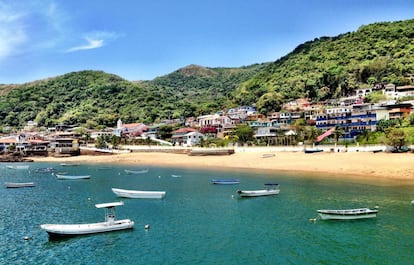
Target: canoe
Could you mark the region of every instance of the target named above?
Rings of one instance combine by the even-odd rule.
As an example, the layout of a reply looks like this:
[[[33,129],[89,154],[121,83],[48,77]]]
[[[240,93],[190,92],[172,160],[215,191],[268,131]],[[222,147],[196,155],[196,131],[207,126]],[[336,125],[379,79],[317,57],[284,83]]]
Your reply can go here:
[[[238,193],[240,197],[255,197],[262,196],[275,195],[279,194],[280,191],[279,186],[281,185],[274,183],[267,183],[266,185],[265,183],[265,188],[260,190],[238,190],[237,193]]]
[[[239,184],[240,182],[240,180],[238,179],[214,179],[210,181],[212,182],[210,183],[215,184],[226,185]]]
[[[131,198],[151,199],[163,199],[165,196],[166,192],[164,191],[151,191],[133,190],[129,190],[116,188],[112,188],[113,193],[115,193],[118,197]]]
[[[114,202],[110,203],[96,204],[96,208],[105,208],[105,221],[97,223],[77,224],[44,224],[40,225],[41,229],[45,230],[51,238],[56,237],[68,237],[73,236],[90,234],[108,232],[115,231],[127,229],[132,229],[134,225],[133,221],[129,219],[117,220],[115,214],[115,207],[123,205],[123,202]]]
[[[19,183],[13,182],[5,182],[5,187],[8,188],[18,188],[29,187],[33,187],[35,186],[34,182],[17,182]]]
[[[90,179],[90,175],[68,175],[60,174],[56,174],[56,178],[62,180],[71,180],[86,179]]]
[[[317,212],[319,216],[322,220],[347,220],[360,219],[375,218],[378,212],[378,210],[376,209],[362,208],[356,208],[358,209],[353,209],[331,210],[317,210]]]
[[[130,174],[139,174],[148,173],[149,170],[148,169],[140,170],[129,170],[125,169],[125,171],[124,169],[125,173]]]

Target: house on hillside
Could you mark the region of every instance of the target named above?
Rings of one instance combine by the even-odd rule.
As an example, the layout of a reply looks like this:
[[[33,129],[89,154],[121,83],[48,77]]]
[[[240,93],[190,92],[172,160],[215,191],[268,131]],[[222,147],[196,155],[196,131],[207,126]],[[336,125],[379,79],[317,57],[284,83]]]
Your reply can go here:
[[[141,136],[144,132],[148,131],[148,127],[145,124],[141,123],[137,123],[123,124],[121,120],[119,119],[117,122],[117,127],[114,132],[115,135],[119,136],[124,135],[130,137],[134,137]]]
[[[181,128],[172,132],[172,139],[173,145],[180,146],[186,146],[188,147],[200,144],[201,140],[201,139],[205,139],[204,135],[198,132],[198,130],[191,128]]]

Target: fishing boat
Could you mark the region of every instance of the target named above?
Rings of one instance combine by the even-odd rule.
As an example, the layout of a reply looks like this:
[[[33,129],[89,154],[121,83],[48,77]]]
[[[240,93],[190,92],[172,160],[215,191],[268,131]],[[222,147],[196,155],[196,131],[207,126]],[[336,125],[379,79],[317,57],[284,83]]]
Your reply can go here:
[[[6,182],[4,183],[6,188],[18,188],[29,187],[33,187],[35,186],[34,182]]]
[[[255,197],[262,196],[275,195],[279,194],[280,190],[280,185],[276,183],[267,183],[265,184],[264,185],[264,189],[258,190],[238,190],[237,193],[238,193],[240,197]]]
[[[124,172],[128,174],[139,174],[148,173],[149,170],[148,169],[138,170],[129,170],[125,169]]]
[[[62,180],[73,180],[86,179],[90,179],[90,175],[73,175],[59,174],[55,174],[56,178]]]
[[[211,182],[213,184],[227,185],[238,184],[240,183],[240,180],[238,179],[212,179]]]
[[[12,169],[29,169],[29,165],[8,165],[7,168]]]
[[[133,190],[129,190],[116,188],[112,188],[113,193],[115,193],[118,197],[131,198],[150,199],[162,199],[165,197],[166,193],[165,191],[149,191]]]
[[[358,209],[354,209],[332,210],[317,210],[319,217],[323,220],[349,220],[358,219],[375,218],[379,210],[375,209],[363,208],[356,208]]]
[[[101,208],[105,209],[105,221],[97,223],[75,224],[43,224],[39,226],[48,233],[49,237],[66,237],[98,233],[115,231],[127,229],[132,229],[134,225],[133,221],[129,219],[117,220],[115,214],[115,207],[124,205],[124,202],[113,202],[109,203],[95,204],[96,208]]]

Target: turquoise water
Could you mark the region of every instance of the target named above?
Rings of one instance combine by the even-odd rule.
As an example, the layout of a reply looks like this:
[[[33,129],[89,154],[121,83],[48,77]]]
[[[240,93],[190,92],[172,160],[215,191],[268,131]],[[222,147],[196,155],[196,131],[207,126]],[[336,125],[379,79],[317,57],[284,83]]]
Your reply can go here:
[[[35,188],[7,189],[0,186],[0,264],[227,264],[414,264],[414,206],[409,203],[414,197],[414,185],[384,185],[380,183],[333,180],[325,178],[258,172],[245,172],[161,168],[149,167],[149,173],[128,176],[123,169],[139,170],[148,167],[83,165],[75,167],[62,167],[57,164],[31,163],[29,170],[6,169],[6,164],[0,164],[0,183],[9,181],[36,182]],[[86,223],[103,221],[104,210],[95,208],[95,204],[121,200],[111,192],[111,187],[147,190],[165,190],[167,194],[164,200],[123,199],[125,205],[117,208],[117,219],[131,218],[136,224],[133,230],[92,235],[54,241],[49,241],[47,233],[38,226],[44,223]],[[340,222],[319,220],[315,223],[308,222],[310,218],[316,218],[316,209],[333,208],[375,207],[379,206],[380,213],[376,219]],[[236,195],[236,189],[261,189],[266,182],[276,182],[281,184],[281,193],[275,196],[239,199]],[[35,173],[34,168],[52,167],[73,174],[90,174],[92,179],[75,181],[59,180],[49,173]],[[237,178],[242,182],[237,185],[212,185],[210,179]],[[143,229],[146,224],[151,225],[149,230]]]

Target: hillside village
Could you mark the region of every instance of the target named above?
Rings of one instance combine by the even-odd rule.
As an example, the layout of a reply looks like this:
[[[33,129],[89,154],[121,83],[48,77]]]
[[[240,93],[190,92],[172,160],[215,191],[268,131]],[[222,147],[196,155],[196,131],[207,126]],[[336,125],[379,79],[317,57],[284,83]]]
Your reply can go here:
[[[281,112],[272,112],[267,115],[259,114],[253,106],[244,106],[197,117],[190,117],[185,120],[167,120],[160,124],[148,124],[138,123],[124,124],[119,119],[116,128],[108,128],[99,131],[79,128],[74,125],[58,125],[52,128],[39,128],[36,123],[29,121],[23,130],[3,135],[0,139],[0,152],[11,152],[27,155],[79,155],[81,146],[94,145],[100,148],[117,147],[122,141],[135,144],[182,146],[186,147],[203,146],[208,139],[224,139],[234,135],[234,130],[241,124],[249,126],[253,132],[254,141],[250,141],[250,145],[292,145],[303,144],[299,136],[298,119],[316,130],[306,139],[313,144],[332,142],[332,135],[336,129],[340,131],[339,137],[343,141],[353,143],[357,136],[367,131],[375,131],[377,123],[381,120],[394,120],[412,114],[414,101],[409,99],[414,97],[414,86],[396,86],[392,84],[378,85],[368,89],[357,89],[354,95],[336,100],[329,100],[322,102],[312,102],[308,99],[302,98],[284,104]],[[170,137],[164,138],[160,136],[160,127],[173,124],[177,129],[172,131]],[[376,103],[369,103],[364,100],[372,93],[380,93],[386,99]],[[234,142],[244,143],[238,139],[233,139]]]

